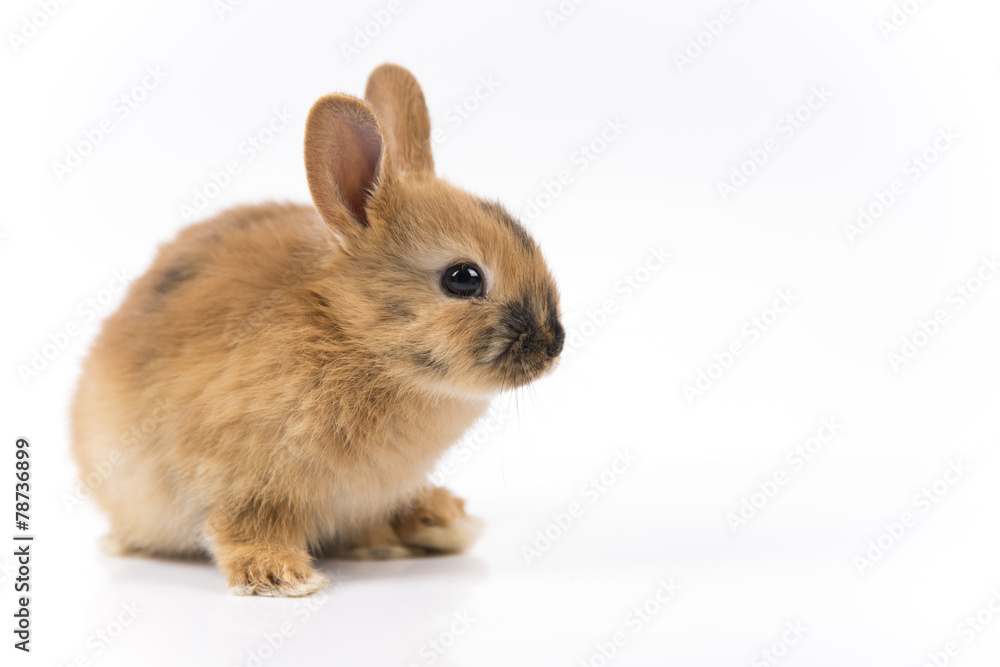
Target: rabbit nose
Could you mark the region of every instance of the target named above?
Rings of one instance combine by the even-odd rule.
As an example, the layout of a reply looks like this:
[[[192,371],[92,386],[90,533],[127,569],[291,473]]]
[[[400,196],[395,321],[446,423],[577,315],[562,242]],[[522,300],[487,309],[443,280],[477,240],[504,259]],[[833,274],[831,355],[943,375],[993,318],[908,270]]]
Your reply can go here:
[[[550,359],[557,357],[563,349],[565,338],[565,331],[559,320],[555,320],[550,324],[552,339],[546,349],[546,353]]]

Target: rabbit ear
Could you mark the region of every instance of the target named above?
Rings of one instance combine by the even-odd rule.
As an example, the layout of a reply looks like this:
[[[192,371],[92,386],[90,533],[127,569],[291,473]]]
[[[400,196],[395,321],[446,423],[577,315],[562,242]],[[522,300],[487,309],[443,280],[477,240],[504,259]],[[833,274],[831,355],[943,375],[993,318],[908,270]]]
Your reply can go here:
[[[408,70],[393,64],[383,64],[374,70],[369,77],[364,98],[371,104],[388,135],[393,164],[402,171],[433,173],[434,167],[430,139],[430,119],[423,93],[415,78]]]
[[[344,95],[327,95],[318,100],[311,109],[306,122],[305,141],[305,162],[308,184],[315,205],[323,219],[342,235],[350,232],[359,224],[365,227],[369,224],[366,207],[375,191],[386,184],[389,167],[384,148],[385,143],[382,131],[371,109],[359,99]]]

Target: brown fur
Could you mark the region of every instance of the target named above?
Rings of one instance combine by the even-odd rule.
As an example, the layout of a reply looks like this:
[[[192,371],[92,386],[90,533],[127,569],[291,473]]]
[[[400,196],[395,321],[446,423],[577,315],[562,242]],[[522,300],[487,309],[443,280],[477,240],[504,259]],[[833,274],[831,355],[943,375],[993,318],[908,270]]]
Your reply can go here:
[[[400,509],[387,521],[373,525],[367,530],[354,536],[351,541],[338,543],[331,554],[357,559],[383,559],[425,554],[459,552],[469,547],[479,536],[482,526],[478,518],[466,516],[464,499],[455,497],[449,490],[439,487],[426,487]]]
[[[556,287],[534,242],[502,208],[450,186],[433,174],[426,107],[417,82],[403,68],[384,64],[371,75],[366,93],[373,106],[346,95],[327,95],[315,104],[307,121],[305,153],[309,186],[316,207],[279,204],[235,208],[184,230],[161,250],[151,269],[134,284],[120,310],[108,319],[85,363],[73,410],[74,453],[83,476],[118,449],[124,461],[94,495],[111,520],[113,548],[120,552],[180,555],[210,553],[235,593],[303,596],[321,588],[324,580],[311,565],[310,553],[332,541],[363,543],[386,535],[385,524],[414,502],[437,458],[482,414],[492,394],[533,380],[551,368],[563,342]],[[457,298],[442,291],[441,272],[456,262],[475,262],[486,274],[484,298]]]

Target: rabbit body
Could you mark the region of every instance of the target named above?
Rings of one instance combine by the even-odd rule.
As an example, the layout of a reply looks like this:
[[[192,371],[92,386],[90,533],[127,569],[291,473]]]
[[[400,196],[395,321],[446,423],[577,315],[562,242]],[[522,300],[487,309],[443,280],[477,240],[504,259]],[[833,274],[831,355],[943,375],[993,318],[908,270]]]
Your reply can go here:
[[[309,543],[320,543],[385,517],[422,487],[435,460],[486,409],[486,397],[445,401],[408,390],[379,369],[387,361],[354,346],[329,319],[333,303],[318,309],[310,271],[322,272],[327,282],[335,272],[340,253],[312,207],[273,204],[238,208],[183,231],[176,242],[165,247],[151,269],[137,281],[120,310],[108,320],[85,367],[75,408],[81,470],[89,470],[116,450],[127,464],[96,495],[124,546],[153,553],[188,554],[206,550],[211,507],[240,512],[240,501],[251,494],[264,504],[271,488],[274,513],[300,511]],[[156,425],[146,434],[141,427],[151,419]],[[301,508],[294,506],[296,491],[304,497]]]
[[[311,564],[311,557],[332,542],[363,544],[419,495],[438,457],[484,412],[493,394],[530,381],[550,369],[564,342],[554,284],[534,242],[503,208],[455,188],[433,175],[426,107],[412,74],[389,64],[372,73],[365,101],[341,95],[326,96],[314,106],[306,126],[306,167],[315,207],[276,203],[238,207],[183,230],[175,241],[164,246],[150,269],[133,284],[121,308],[107,320],[86,361],[73,409],[74,452],[83,478],[111,456],[122,461],[93,495],[110,520],[109,546],[117,552],[162,555],[212,555],[235,593],[281,596],[310,594],[325,584]],[[439,543],[463,549],[475,537],[457,536],[438,536]]]

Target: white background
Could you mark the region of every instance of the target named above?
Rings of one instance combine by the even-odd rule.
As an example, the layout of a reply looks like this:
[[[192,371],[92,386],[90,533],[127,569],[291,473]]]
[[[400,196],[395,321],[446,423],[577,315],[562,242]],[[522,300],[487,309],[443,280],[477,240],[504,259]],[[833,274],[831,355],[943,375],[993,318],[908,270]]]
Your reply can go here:
[[[558,2],[406,2],[357,54],[342,50],[387,2],[246,1],[221,17],[212,2],[70,1],[21,45],[10,42],[40,10],[35,0],[5,1],[2,17],[2,201],[0,255],[4,319],[2,496],[12,523],[13,440],[30,437],[33,468],[32,654],[12,650],[12,547],[1,548],[3,664],[79,665],[601,665],[615,632],[625,639],[607,665],[771,665],[760,651],[771,650],[787,667],[921,665],[995,666],[1000,655],[1000,599],[998,357],[1000,286],[984,262],[999,252],[997,183],[1000,53],[996,32],[1000,6],[987,0],[905,2],[915,14],[886,36],[878,23],[892,17],[892,1],[586,2],[554,26],[547,14]],[[309,201],[300,149],[306,112],[314,99],[333,90],[361,94],[370,69],[385,61],[401,63],[421,80],[440,140],[435,151],[439,175],[518,211],[543,248],[561,288],[571,346],[555,374],[496,403],[503,423],[446,481],[489,526],[472,553],[458,557],[385,563],[320,563],[342,583],[312,602],[231,597],[211,564],[106,558],[96,548],[105,524],[90,502],[78,504],[66,414],[81,360],[102,318],[87,318],[87,299],[107,299],[115,270],[141,274],[157,248],[188,222],[181,211],[229,160],[242,170],[195,218],[237,203],[275,199]],[[778,149],[725,201],[717,188],[771,137]],[[900,193],[875,222],[851,240],[844,228],[898,179]],[[55,166],[107,117],[113,129],[62,179]],[[292,114],[292,122],[249,161],[240,146],[267,127],[275,108]],[[839,423],[838,433],[801,466],[786,456],[814,436],[825,418]],[[610,467],[620,451],[636,460],[594,500],[588,481]],[[638,624],[629,614],[656,594],[662,579],[681,589]],[[683,392],[701,370],[716,377],[694,401]],[[730,521],[745,499],[759,507],[736,531]],[[775,319],[767,311],[783,289],[795,304]],[[914,335],[921,347],[900,365],[889,360]],[[36,352],[51,356],[36,376],[21,378]],[[565,530],[551,524],[575,502],[582,509]],[[683,67],[675,58],[695,39],[706,45]],[[131,92],[157,66],[166,74],[153,88]],[[913,159],[927,150],[935,162],[913,179]],[[124,119],[118,111],[122,94],[143,97]],[[931,337],[918,332],[939,310],[946,319]],[[941,130],[957,136],[943,153],[931,149]],[[803,119],[793,134],[778,125],[789,112]],[[552,199],[547,192],[563,170],[568,184]],[[830,98],[804,108],[815,86]],[[744,346],[730,364],[723,353],[736,341]],[[662,267],[650,257],[660,248],[672,256]],[[753,340],[753,317],[771,322]],[[938,482],[934,503],[916,497]],[[942,482],[952,464],[968,471]],[[978,632],[965,619],[983,610]]]

